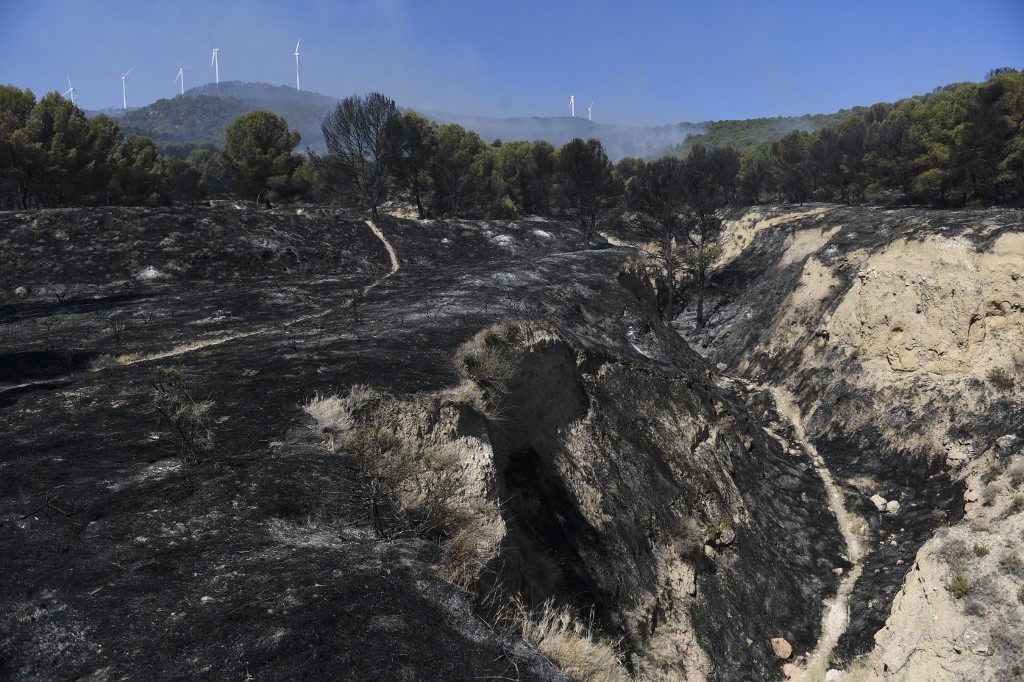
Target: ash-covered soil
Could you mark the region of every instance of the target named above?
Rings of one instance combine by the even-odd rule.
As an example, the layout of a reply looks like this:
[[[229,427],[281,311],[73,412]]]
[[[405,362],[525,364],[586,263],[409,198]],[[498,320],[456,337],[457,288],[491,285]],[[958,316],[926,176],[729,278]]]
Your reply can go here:
[[[0,242],[16,261],[1,308],[0,431],[4,434],[0,468],[0,677],[11,679],[260,679],[341,677],[347,679],[565,679],[553,665],[520,642],[494,634],[469,612],[464,593],[438,578],[432,567],[441,560],[438,547],[401,530],[402,522],[384,510],[385,522],[400,530],[384,542],[375,536],[368,511],[366,483],[347,459],[329,455],[311,438],[301,406],[314,395],[357,383],[381,383],[411,391],[443,382],[451,371],[444,354],[460,341],[467,321],[445,312],[463,274],[429,272],[364,297],[361,292],[390,270],[389,254],[361,218],[331,211],[260,213],[224,208],[204,210],[98,210],[10,213],[0,216]],[[214,445],[193,468],[181,466],[177,441],[152,411],[154,383],[161,367],[182,367],[198,395],[213,401]],[[485,260],[506,248],[482,244],[474,254]],[[484,290],[473,292],[486,310]]]
[[[515,542],[536,548],[541,566],[555,565],[550,596],[594,617],[594,633],[618,641],[625,668],[653,679],[771,679],[782,670],[769,639],[785,636],[800,654],[815,646],[823,602],[836,589],[835,569],[849,565],[821,483],[806,451],[779,446],[740,394],[718,386],[711,368],[660,321],[643,282],[623,269],[631,249],[580,250],[581,236],[569,223],[548,220],[441,222],[383,219],[376,234],[360,215],[321,209],[263,212],[222,207],[209,209],[106,209],[0,214],[5,294],[0,306],[0,432],[0,677],[28,680],[55,679],[567,679],[563,671],[516,636],[495,633],[472,609],[482,595],[456,588],[438,576],[447,559],[395,502],[379,496],[357,453],[329,446],[303,407],[313,400],[365,385],[411,403],[461,382],[452,355],[480,330],[511,319],[549,330],[559,340],[548,349],[519,349],[540,363],[519,377],[513,400],[489,427],[501,491],[520,491],[522,500],[494,499]],[[186,468],[176,435],[153,409],[168,368],[177,372],[198,402],[209,401],[213,446]],[[583,401],[566,423],[544,416],[555,395]]]

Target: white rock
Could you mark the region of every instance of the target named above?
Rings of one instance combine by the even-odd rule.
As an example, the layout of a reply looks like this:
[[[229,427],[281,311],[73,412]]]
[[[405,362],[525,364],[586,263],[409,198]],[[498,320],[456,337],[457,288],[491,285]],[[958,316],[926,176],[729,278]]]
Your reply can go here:
[[[825,675],[825,682],[836,682],[842,678],[842,671],[834,668],[828,670]]]
[[[887,502],[884,497],[878,494],[870,496],[870,499],[875,506],[876,506],[877,510],[881,512],[886,510],[886,506]]]
[[[14,291],[14,295],[19,298],[26,298],[28,295],[28,289],[24,286],[17,286]]]
[[[728,365],[724,363],[717,363],[716,367],[719,372],[724,372],[728,369]]]
[[[1011,449],[1015,445],[1018,440],[1017,436],[1013,434],[1007,434],[997,439],[996,443],[1000,449],[1007,450]]]
[[[889,500],[885,505],[885,509],[887,513],[893,514],[899,511],[900,505],[898,501],[894,500]]]

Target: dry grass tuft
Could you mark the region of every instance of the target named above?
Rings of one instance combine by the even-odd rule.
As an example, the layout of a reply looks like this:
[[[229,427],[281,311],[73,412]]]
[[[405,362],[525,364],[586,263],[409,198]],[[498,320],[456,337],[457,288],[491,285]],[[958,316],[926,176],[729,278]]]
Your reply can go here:
[[[198,397],[197,390],[187,372],[181,367],[160,368],[150,383],[151,390],[150,398],[153,408],[159,419],[159,424],[168,426],[179,443],[182,462],[187,466],[197,463],[202,452],[213,448],[212,411],[215,403],[208,399],[203,400]]]
[[[483,330],[459,347],[453,359],[457,372],[464,378],[475,382],[483,391],[486,404],[492,408],[496,406],[504,395],[508,393],[511,380],[519,372],[519,364],[515,353],[510,346],[522,340],[527,332],[519,322],[510,321],[501,323]]]
[[[536,612],[530,613],[519,604],[522,638],[553,661],[565,672],[578,682],[625,682],[632,679],[622,663],[614,644],[594,634],[593,629],[577,620],[568,608],[556,606],[549,600]]]

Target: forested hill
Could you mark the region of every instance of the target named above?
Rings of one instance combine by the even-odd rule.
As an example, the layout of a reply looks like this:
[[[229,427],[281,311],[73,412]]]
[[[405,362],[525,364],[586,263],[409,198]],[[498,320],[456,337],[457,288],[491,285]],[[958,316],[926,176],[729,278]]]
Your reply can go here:
[[[809,132],[837,126],[850,116],[864,111],[863,106],[834,113],[796,116],[714,121],[707,123],[702,134],[692,136],[676,147],[675,151],[684,156],[694,144],[702,144],[707,147],[723,148],[730,147],[740,150],[759,147],[762,143],[778,141],[793,131]]]
[[[323,137],[320,128],[324,115],[334,107],[338,100],[318,93],[298,91],[291,87],[233,81],[199,86],[171,99],[162,99],[149,105],[117,116],[125,133],[144,135],[162,143],[208,143],[222,148],[224,144],[224,133],[230,122],[242,114],[259,109],[267,109],[284,118],[291,128],[298,129],[302,137],[301,148],[323,149]]]
[[[267,109],[284,118],[302,137],[300,148],[325,149],[320,125],[324,117],[337,103],[338,99],[311,92],[296,91],[293,87],[232,81],[199,86],[171,99],[162,99],[147,106],[124,113],[119,110],[102,112],[117,117],[126,133],[143,135],[164,144],[208,143],[222,148],[226,126],[237,116],[258,109]],[[479,134],[487,143],[496,140],[545,140],[558,147],[577,137],[600,139],[612,161],[628,156],[647,157],[663,153],[705,129],[704,124],[682,123],[653,127],[613,125],[592,122],[583,117],[547,117],[491,118],[432,112],[421,112],[438,123],[456,123]]]

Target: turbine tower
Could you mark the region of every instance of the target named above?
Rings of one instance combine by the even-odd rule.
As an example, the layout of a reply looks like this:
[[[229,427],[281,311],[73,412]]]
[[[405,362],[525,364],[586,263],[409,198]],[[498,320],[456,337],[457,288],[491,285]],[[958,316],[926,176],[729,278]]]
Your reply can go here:
[[[132,66],[125,74],[120,77],[122,81],[123,101],[123,109],[127,111],[126,90],[126,79],[133,69]]]
[[[215,83],[219,85],[219,62],[218,58],[219,50],[214,43],[211,34],[210,38],[211,40],[212,48],[211,67],[215,68]]]
[[[595,99],[587,109],[587,114],[588,121],[592,121],[592,109],[593,105],[596,101]]]
[[[183,67],[179,67],[177,75],[174,82],[177,83],[180,79],[180,94],[184,95],[184,73],[185,71]]]
[[[575,107],[574,109],[575,101],[575,96],[571,94],[569,108],[570,108],[571,116],[575,118]]]
[[[300,57],[299,46],[301,41],[301,37],[297,43],[295,49],[294,54],[296,66],[296,89],[301,91],[300,82]]]
[[[64,93],[64,97],[70,94],[72,103],[73,105],[75,103],[76,91],[72,84],[70,80],[70,76],[68,74],[68,79],[69,89]]]

